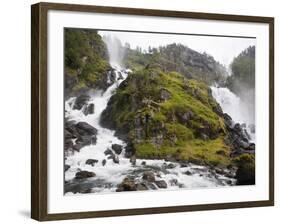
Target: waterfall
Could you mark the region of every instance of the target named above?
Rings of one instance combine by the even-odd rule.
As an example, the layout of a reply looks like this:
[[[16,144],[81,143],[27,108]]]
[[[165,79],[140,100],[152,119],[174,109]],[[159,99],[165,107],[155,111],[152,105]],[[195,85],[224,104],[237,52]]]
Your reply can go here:
[[[183,166],[179,163],[173,162],[173,166],[167,170],[167,162],[163,160],[157,160],[137,159],[136,164],[132,165],[129,159],[125,157],[125,149],[126,143],[116,137],[114,131],[104,128],[100,124],[100,118],[103,111],[106,107],[109,100],[122,81],[124,81],[128,75],[128,71],[124,69],[119,69],[115,70],[116,75],[121,72],[123,79],[117,78],[113,84],[107,88],[106,92],[100,91],[96,91],[91,97],[88,104],[95,103],[95,113],[86,115],[83,112],[83,107],[80,111],[72,108],[75,101],[75,97],[67,99],[65,103],[65,115],[67,119],[77,122],[81,121],[86,122],[96,128],[98,133],[96,144],[88,145],[81,148],[79,152],[75,152],[66,156],[65,163],[70,167],[65,173],[65,179],[66,183],[65,188],[67,195],[72,195],[72,192],[85,193],[83,189],[88,188],[91,193],[106,192],[114,192],[125,177],[133,175],[136,182],[142,182],[142,176],[144,171],[151,171],[157,173],[156,180],[167,182],[167,189],[192,188],[208,187],[227,186],[231,183],[235,185],[235,180],[218,174],[214,174],[208,167],[196,165],[189,163]],[[119,163],[115,163],[114,161],[104,154],[105,150],[111,149],[112,144],[118,144],[122,146],[123,150],[119,156]],[[82,181],[75,179],[75,174],[81,170],[93,172],[97,175]],[[87,159],[94,159],[99,161],[93,166],[86,164]],[[107,164],[102,164],[105,159]],[[158,189],[155,185],[153,189]]]
[[[124,51],[120,40],[114,36],[110,35],[105,35],[107,36],[103,36],[103,39],[106,44],[109,56],[109,61],[112,67],[116,68],[116,67],[120,69],[122,66],[123,68],[122,64],[124,55]]]
[[[75,151],[71,154],[67,154],[64,163],[70,167],[65,173],[65,192],[69,195],[76,193],[83,193],[114,192],[125,177],[132,176],[137,183],[141,183],[144,172],[149,171],[155,173],[155,177],[156,181],[164,181],[167,189],[192,188],[208,187],[227,186],[235,184],[235,180],[215,173],[208,167],[186,163],[183,167],[181,163],[173,162],[168,162],[173,166],[167,167],[167,162],[163,160],[157,160],[137,159],[134,165],[131,163],[129,158],[125,158],[125,149],[126,143],[115,136],[115,132],[111,130],[104,128],[100,125],[100,120],[102,112],[106,109],[107,104],[110,98],[114,93],[120,84],[127,78],[129,70],[122,67],[122,52],[120,52],[120,43],[113,36],[104,37],[109,52],[110,62],[115,74],[115,81],[104,92],[100,90],[94,92],[87,104],[94,104],[95,109],[94,114],[84,115],[83,108],[79,110],[74,109],[75,97],[70,98],[65,101],[65,116],[67,120],[71,120],[75,122],[86,122],[97,129],[97,139],[96,143],[82,147],[79,152]],[[119,163],[115,163],[110,157],[103,152],[112,148],[112,144],[116,144],[121,145],[123,149],[120,155],[114,154],[114,156],[118,156]],[[79,180],[75,179],[76,173],[82,170],[96,173],[95,177]],[[93,166],[86,164],[87,159],[94,159],[98,161]],[[149,190],[162,188],[151,183]],[[109,72],[108,76],[113,75]]]
[[[255,124],[255,114],[253,110],[249,110],[249,109],[244,101],[232,92],[227,88],[222,87],[218,87],[212,86],[211,88],[213,96],[220,105],[224,113],[226,113],[231,116],[233,120],[237,123],[244,124],[246,125],[246,129],[250,135],[252,140],[256,139],[255,138],[255,134],[251,132],[250,127],[251,126]]]

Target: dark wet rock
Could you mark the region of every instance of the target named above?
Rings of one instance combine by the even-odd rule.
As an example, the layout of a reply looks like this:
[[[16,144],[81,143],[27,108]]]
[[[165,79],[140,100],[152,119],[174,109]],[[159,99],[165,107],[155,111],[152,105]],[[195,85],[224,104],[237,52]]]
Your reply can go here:
[[[176,165],[172,163],[166,164],[164,162],[163,167],[166,169],[173,169],[177,166]]]
[[[97,139],[96,135],[90,136],[92,135],[87,135],[85,136],[80,136],[76,139],[75,143],[78,144],[80,144],[84,146],[92,144],[96,144]]]
[[[65,123],[65,138],[76,138],[80,135],[79,134],[76,129],[75,122],[75,121],[66,120]]]
[[[249,147],[249,143],[245,141],[242,140],[240,141],[239,142],[240,147],[244,149],[248,149]]]
[[[97,164],[98,160],[94,159],[88,159],[87,161],[86,159],[86,164],[89,165],[94,166],[96,162]]]
[[[105,155],[113,155],[113,153],[110,149],[106,149],[104,152]]]
[[[70,165],[65,164],[64,167],[64,171],[66,172],[69,168],[70,170]]]
[[[123,148],[122,145],[116,144],[112,144],[112,146],[111,146],[113,151],[117,154],[119,154],[117,155],[121,154]]]
[[[134,180],[127,177],[125,178],[124,179],[121,184],[119,184],[116,191],[118,192],[125,191],[135,191],[137,190],[137,186]]]
[[[141,164],[143,166],[147,165],[146,164],[146,161],[142,161]]]
[[[109,156],[108,159],[112,159],[114,163],[119,164],[119,157],[116,155],[113,154]]]
[[[225,121],[225,125],[226,124],[228,128],[232,128],[234,125],[234,123],[231,117],[226,113],[225,114],[224,112],[223,117]]]
[[[242,130],[242,126],[238,123],[235,124],[233,129],[237,132],[240,133]]]
[[[226,171],[220,168],[217,167],[214,169],[215,173],[222,175],[225,175],[226,173]]]
[[[117,80],[123,80],[124,78],[121,72],[118,72]]]
[[[132,165],[136,165],[136,156],[134,154],[132,157],[131,155],[130,161]]]
[[[226,184],[231,185],[232,185],[232,180],[226,180]]]
[[[97,139],[96,135],[97,133],[97,129],[85,122],[80,122],[76,123],[72,121],[66,121],[65,124],[65,145],[64,143],[65,150],[69,150],[80,151],[81,148],[87,145],[94,144],[95,144]],[[76,141],[75,142],[75,143],[72,142]]]
[[[194,116],[193,112],[192,111],[182,112],[177,111],[176,114],[177,117],[180,123],[184,125],[190,125],[190,122]]]
[[[96,135],[97,133],[97,129],[92,126],[89,124],[85,122],[79,122],[75,125],[76,127],[76,129],[79,134],[83,136],[84,135]]]
[[[82,109],[84,105],[86,105],[89,100],[90,100],[90,96],[83,94],[76,98],[73,108],[73,109],[80,110]]]
[[[97,175],[93,172],[85,171],[80,171],[76,173],[75,176],[76,179],[82,179],[87,178],[94,177]]]
[[[84,107],[83,112],[86,116],[90,114],[94,114],[95,106],[93,103],[90,103],[90,104]]]
[[[102,165],[105,166],[106,164],[106,159],[103,159],[102,161]]]
[[[74,137],[76,136],[74,136],[66,129],[65,128],[64,135],[65,139],[70,139]]]
[[[180,163],[180,167],[183,168],[188,167],[188,164],[186,163]]]
[[[183,173],[187,175],[192,175],[192,174],[188,169],[186,172]]]
[[[146,186],[151,190],[157,190],[157,189],[156,185],[152,182],[146,182]]]
[[[73,143],[72,139],[65,139],[64,146],[64,150],[67,150],[72,149],[74,144]]]
[[[75,144],[73,147],[74,152],[75,151],[78,151],[79,152],[82,147],[83,149],[84,145],[82,144]]]
[[[250,143],[248,148],[246,149],[249,150],[255,150],[255,143]]]
[[[150,182],[154,182],[155,180],[155,174],[153,172],[147,171],[145,173],[144,171],[142,178],[147,181]]]
[[[167,183],[163,180],[157,180],[159,181],[155,181],[155,184],[158,186],[156,187],[163,188],[167,188]]]

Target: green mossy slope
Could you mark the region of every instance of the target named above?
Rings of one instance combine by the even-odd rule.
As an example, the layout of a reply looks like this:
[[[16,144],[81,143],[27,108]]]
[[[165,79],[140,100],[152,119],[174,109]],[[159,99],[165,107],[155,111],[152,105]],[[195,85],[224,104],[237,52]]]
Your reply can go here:
[[[106,46],[101,37],[95,30],[85,30],[81,29],[65,28],[65,86],[67,94],[71,94],[84,89],[95,88],[104,88],[106,84],[107,75],[105,74],[111,69],[108,60],[108,56]]]
[[[179,73],[175,72],[164,72],[156,66],[151,66],[134,72],[122,83],[108,103],[107,109],[103,112],[101,121],[104,126],[116,130],[117,135],[125,139],[132,144],[132,150],[139,158],[162,158],[174,160],[183,160],[196,161],[200,163],[219,164],[226,165],[230,164],[229,155],[230,148],[224,143],[225,129],[221,109],[212,96],[209,87],[202,82],[192,79],[187,79]]]

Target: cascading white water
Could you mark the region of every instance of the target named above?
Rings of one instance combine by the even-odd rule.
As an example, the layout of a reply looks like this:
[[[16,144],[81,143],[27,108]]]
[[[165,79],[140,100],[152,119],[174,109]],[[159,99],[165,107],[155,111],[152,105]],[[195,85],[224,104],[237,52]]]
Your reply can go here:
[[[86,122],[96,128],[98,132],[96,144],[85,146],[79,151],[67,156],[65,162],[65,163],[71,167],[65,173],[65,180],[70,182],[75,180],[75,176],[76,172],[83,170],[96,173],[96,177],[88,178],[87,184],[91,183],[91,192],[103,192],[114,191],[117,189],[117,185],[120,184],[125,177],[133,174],[136,181],[141,180],[143,171],[152,170],[157,171],[156,180],[164,180],[168,185],[167,189],[190,188],[224,186],[229,185],[229,182],[235,180],[216,174],[215,176],[207,167],[190,164],[182,168],[179,163],[173,163],[175,167],[168,170],[161,169],[167,165],[164,160],[137,160],[135,165],[132,165],[129,159],[124,157],[124,149],[119,158],[119,164],[114,163],[112,159],[108,159],[104,152],[106,149],[111,148],[112,144],[120,144],[124,147],[126,143],[119,139],[114,135],[114,131],[104,128],[99,123],[102,112],[106,108],[108,101],[122,81],[125,80],[128,74],[124,69],[117,69],[117,73],[122,73],[123,79],[116,80],[105,92],[99,91],[95,92],[88,103],[95,103],[95,110],[94,114],[84,115],[83,108],[80,110],[74,110],[73,105],[75,101],[75,98],[71,98],[66,101],[66,118],[77,122],[81,121]],[[85,164],[87,159],[95,159],[99,161],[93,166]],[[106,163],[104,166],[101,162],[106,158]],[[145,166],[141,163],[145,162]],[[186,174],[188,171],[189,175]]]
[[[224,113],[226,113],[231,116],[232,119],[237,123],[244,124],[242,123],[246,124],[246,129],[249,133],[252,141],[255,141],[255,134],[250,131],[249,129],[249,125],[253,125],[254,118],[254,114],[253,111],[249,111],[244,102],[236,95],[227,88],[223,87],[218,87],[212,86],[211,88],[213,96],[220,105]]]
[[[132,165],[129,159],[124,156],[124,148],[127,144],[116,137],[114,131],[104,128],[100,124],[100,118],[102,113],[106,107],[109,100],[119,86],[127,77],[129,71],[121,67],[122,56],[119,45],[113,37],[104,37],[104,41],[106,42],[110,58],[110,64],[115,70],[115,82],[107,88],[105,92],[101,91],[97,91],[92,95],[88,104],[94,103],[95,107],[94,114],[84,115],[83,108],[79,110],[72,109],[76,98],[70,98],[65,101],[65,117],[69,120],[77,122],[81,121],[86,122],[97,129],[97,140],[96,144],[89,145],[81,148],[79,152],[75,152],[72,154],[66,155],[65,164],[71,166],[65,173],[65,181],[70,184],[70,189],[65,188],[66,194],[73,194],[70,192],[81,193],[84,183],[87,188],[87,192],[114,192],[125,177],[129,175],[133,176],[136,182],[141,182],[144,171],[154,171],[156,180],[164,180],[167,184],[168,189],[227,186],[235,183],[235,180],[216,173],[207,167],[196,165],[189,163],[184,166],[178,163],[169,163],[174,166],[166,170],[167,163],[163,160],[149,160],[137,159],[136,164]],[[119,163],[115,163],[113,160],[108,158],[104,153],[107,149],[111,149],[113,143],[123,146],[123,150],[119,156]],[[80,170],[94,172],[97,176],[80,181],[75,179],[75,174]],[[99,161],[93,166],[85,164],[88,159],[94,159]],[[107,164],[102,164],[105,159]],[[75,191],[71,190],[74,185]],[[108,78],[110,84],[112,80]],[[159,187],[153,185],[156,189]]]

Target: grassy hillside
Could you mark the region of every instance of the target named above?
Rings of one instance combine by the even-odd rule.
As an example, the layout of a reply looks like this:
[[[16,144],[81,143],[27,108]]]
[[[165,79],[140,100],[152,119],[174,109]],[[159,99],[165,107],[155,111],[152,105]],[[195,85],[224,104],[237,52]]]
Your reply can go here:
[[[121,84],[116,93],[109,101],[107,109],[103,112],[102,119],[102,125],[116,130],[118,135],[132,144],[132,150],[139,158],[163,158],[194,161],[205,163],[218,164],[226,165],[230,163],[229,155],[230,151],[229,147],[224,143],[225,131],[224,121],[221,115],[221,109],[211,95],[211,91],[207,85],[194,79],[187,79],[179,73],[175,72],[164,72],[156,66],[148,68],[140,69],[133,73]]]

